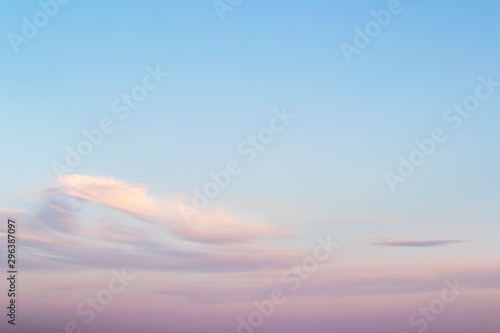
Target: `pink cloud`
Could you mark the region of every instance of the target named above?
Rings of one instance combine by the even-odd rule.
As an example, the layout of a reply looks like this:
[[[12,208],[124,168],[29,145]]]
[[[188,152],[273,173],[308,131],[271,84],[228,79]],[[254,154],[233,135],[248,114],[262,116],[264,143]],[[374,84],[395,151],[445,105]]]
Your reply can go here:
[[[283,236],[290,235],[290,232],[281,227],[274,226],[257,221],[247,221],[233,216],[224,209],[218,208],[213,215],[199,215],[194,217],[189,225],[183,220],[177,207],[179,199],[153,197],[147,193],[147,186],[143,184],[127,184],[111,178],[82,175],[66,175],[58,178],[58,184],[53,188],[40,193],[43,197],[60,196],[75,198],[89,202],[97,203],[124,213],[142,221],[161,223],[165,225],[176,235],[192,241],[208,243],[218,243],[222,244],[248,242],[266,236]]]

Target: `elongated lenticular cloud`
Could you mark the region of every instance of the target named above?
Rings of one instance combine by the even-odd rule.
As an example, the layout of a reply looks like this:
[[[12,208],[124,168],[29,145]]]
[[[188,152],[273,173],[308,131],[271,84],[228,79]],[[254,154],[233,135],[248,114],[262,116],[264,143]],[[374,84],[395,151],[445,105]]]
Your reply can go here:
[[[372,241],[372,245],[389,246],[395,246],[418,247],[425,247],[442,246],[457,243],[472,242],[472,240],[448,239],[426,240],[410,240],[388,239],[383,239],[377,240]]]

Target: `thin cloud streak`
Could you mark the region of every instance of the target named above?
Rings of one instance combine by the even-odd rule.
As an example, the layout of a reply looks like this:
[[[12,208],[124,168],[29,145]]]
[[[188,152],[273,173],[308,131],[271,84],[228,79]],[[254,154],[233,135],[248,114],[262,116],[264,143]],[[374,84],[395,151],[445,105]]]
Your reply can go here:
[[[384,239],[371,241],[373,245],[384,246],[407,247],[424,247],[443,246],[458,243],[473,242],[473,240],[448,239],[421,240],[412,240],[390,239],[386,238]]]

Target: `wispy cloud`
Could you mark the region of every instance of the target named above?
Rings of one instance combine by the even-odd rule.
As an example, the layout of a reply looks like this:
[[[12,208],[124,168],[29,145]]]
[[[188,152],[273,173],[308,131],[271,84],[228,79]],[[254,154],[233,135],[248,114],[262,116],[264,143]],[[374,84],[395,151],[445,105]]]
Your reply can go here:
[[[217,244],[244,243],[268,236],[285,236],[291,234],[285,228],[254,220],[250,221],[231,215],[228,211],[221,207],[211,214],[199,215],[193,218],[193,223],[187,225],[181,217],[177,208],[179,198],[151,196],[147,192],[147,184],[129,184],[112,178],[83,175],[66,175],[58,178],[58,184],[51,188],[35,193],[46,199],[49,204],[42,213],[40,218],[49,217],[53,228],[61,231],[70,229],[63,222],[73,224],[73,210],[68,209],[55,201],[55,198],[78,199],[84,202],[96,203],[126,214],[131,217],[144,222],[161,224],[167,227],[171,232],[179,237],[195,242]]]
[[[472,242],[472,240],[450,239],[445,239],[423,240],[409,240],[393,239],[386,238],[382,239],[372,240],[372,245],[386,246],[421,247],[425,247],[442,246],[457,243]]]
[[[500,287],[500,271],[495,267],[472,264],[468,267],[444,265],[432,265],[421,263],[413,263],[401,266],[397,264],[387,266],[387,262],[381,264],[389,271],[382,271],[378,262],[373,265],[367,264],[365,270],[359,270],[358,266],[322,267],[318,274],[307,281],[307,287],[301,288],[294,292],[294,297],[324,297],[333,298],[357,296],[377,295],[414,294],[431,292],[440,290],[439,283],[447,277],[460,276],[462,281],[472,288],[483,289],[496,289]],[[168,287],[160,289],[151,287],[145,289],[151,293],[185,297],[197,303],[220,303],[228,301],[251,301],[261,297],[267,297],[266,293],[275,288],[286,290],[292,285],[289,281],[285,284],[280,278],[280,274],[268,276],[263,280],[259,272],[254,274],[246,274],[243,282],[238,280],[238,275],[232,273],[230,281],[226,281],[227,274],[215,274],[209,277],[204,276],[200,278],[193,277],[189,280],[177,281],[169,281]],[[218,283],[224,279],[224,284]]]
[[[60,197],[48,197],[44,198],[44,202],[36,213],[36,218],[38,219],[46,225],[55,230],[66,233],[74,233],[77,227],[77,218],[78,209],[68,203],[68,201]]]
[[[68,175],[59,178],[58,183],[43,191],[32,191],[38,202],[33,211],[10,209],[0,210],[0,216],[18,218],[23,222],[22,242],[28,252],[37,253],[25,261],[29,268],[55,268],[59,265],[71,265],[84,267],[101,268],[114,264],[151,270],[162,269],[172,271],[259,271],[285,267],[296,260],[300,252],[272,244],[276,240],[290,235],[286,228],[259,221],[237,217],[221,206],[209,215],[203,213],[196,217],[196,222],[188,226],[179,214],[173,199],[150,195],[145,184],[129,184],[110,178],[79,175]],[[0,231],[0,237],[5,237],[5,225]],[[4,253],[5,247],[0,250],[0,254]]]

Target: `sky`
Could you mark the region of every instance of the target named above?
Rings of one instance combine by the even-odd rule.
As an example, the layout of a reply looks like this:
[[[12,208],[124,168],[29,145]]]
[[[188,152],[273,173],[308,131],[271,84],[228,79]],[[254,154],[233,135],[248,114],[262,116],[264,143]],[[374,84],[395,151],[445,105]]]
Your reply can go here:
[[[16,297],[7,297],[8,281],[0,283],[2,308],[16,300],[15,326],[2,313],[1,332],[154,332],[327,333],[498,332],[500,303],[500,226],[500,159],[496,148],[500,143],[499,1],[362,0],[272,1],[247,0],[133,1],[108,2],[68,0],[15,1],[0,1],[0,141],[2,185],[0,192],[0,237],[1,269],[7,277],[8,219],[16,222]]]

